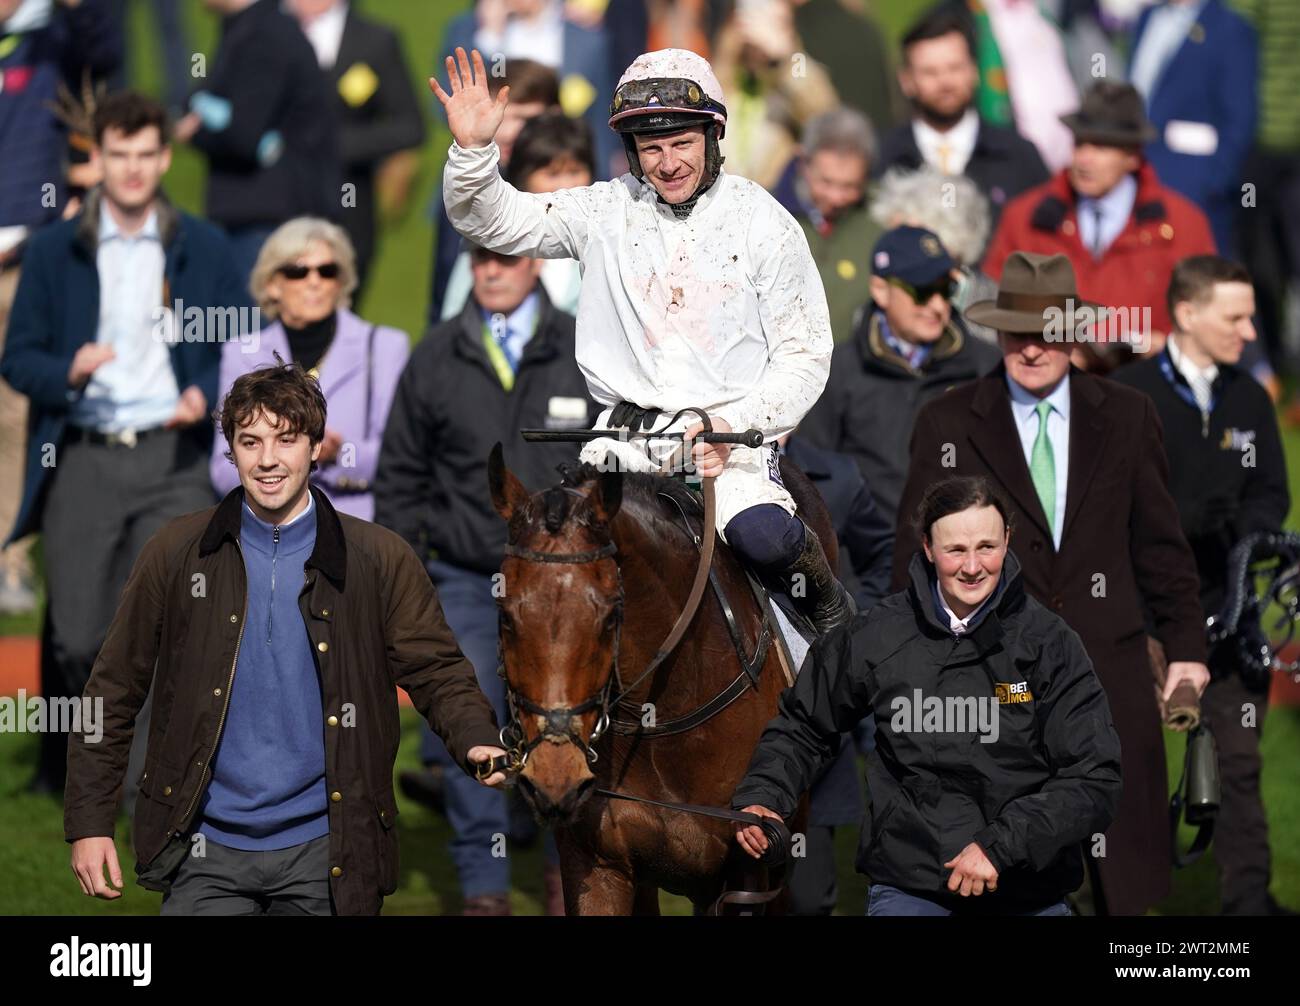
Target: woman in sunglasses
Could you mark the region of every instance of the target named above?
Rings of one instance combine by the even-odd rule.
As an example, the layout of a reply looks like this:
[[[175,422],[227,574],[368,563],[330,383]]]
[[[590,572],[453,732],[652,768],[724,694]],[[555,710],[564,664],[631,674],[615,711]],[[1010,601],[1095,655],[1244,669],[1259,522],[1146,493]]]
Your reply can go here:
[[[325,491],[336,509],[369,521],[374,517],[372,488],[382,436],[398,379],[409,355],[409,336],[401,331],[368,323],[349,310],[351,296],[357,286],[356,258],[350,240],[341,228],[322,219],[303,217],[284,223],[263,244],[249,286],[265,321],[272,321],[251,343],[227,342],[223,347],[220,380],[221,398],[241,375],[280,360],[296,363],[318,380],[328,404],[325,440],[311,479]],[[226,454],[224,438],[216,438],[210,468],[214,488],[223,495],[239,485],[239,475]],[[265,477],[277,478],[273,469]]]

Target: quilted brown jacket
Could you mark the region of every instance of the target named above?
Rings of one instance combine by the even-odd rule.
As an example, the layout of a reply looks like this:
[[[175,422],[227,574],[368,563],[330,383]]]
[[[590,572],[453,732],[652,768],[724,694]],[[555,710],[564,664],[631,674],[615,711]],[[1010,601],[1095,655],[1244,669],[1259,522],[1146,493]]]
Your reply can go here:
[[[325,739],[332,893],[338,914],[374,914],[397,885],[398,868],[393,769],[399,741],[397,686],[403,687],[461,766],[471,746],[499,744],[494,714],[445,620],[429,576],[408,544],[388,529],[336,512],[324,495],[313,486],[318,532],[298,601],[321,684],[322,708],[302,711],[321,718]],[[83,698],[103,700],[103,733],[97,744],[75,732],[70,738],[65,805],[65,839],[112,835],[136,717],[153,682],[154,706],[132,833],[140,872],[175,838],[194,828],[230,700],[246,608],[246,571],[238,542],[244,489],[236,488],[217,506],[173,519],[148,541],[134,567]]]

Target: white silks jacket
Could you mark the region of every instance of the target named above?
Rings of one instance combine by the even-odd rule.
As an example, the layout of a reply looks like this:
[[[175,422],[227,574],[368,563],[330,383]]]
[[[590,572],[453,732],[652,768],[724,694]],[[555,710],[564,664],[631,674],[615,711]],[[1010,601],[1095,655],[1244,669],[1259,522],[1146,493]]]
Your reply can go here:
[[[465,149],[453,142],[444,172],[444,199],[450,222],[466,238],[499,253],[544,258],[576,257],[583,271],[576,326],[576,359],[594,399],[607,407],[626,401],[672,414],[688,406],[703,408],[738,431],[756,427],[770,442],[794,429],[821,394],[828,378],[833,341],[824,290],[803,232],[792,216],[757,183],[722,172],[686,219],[677,219],[651,186],[626,173],[616,180],[543,194],[521,193],[499,176],[497,145]]]

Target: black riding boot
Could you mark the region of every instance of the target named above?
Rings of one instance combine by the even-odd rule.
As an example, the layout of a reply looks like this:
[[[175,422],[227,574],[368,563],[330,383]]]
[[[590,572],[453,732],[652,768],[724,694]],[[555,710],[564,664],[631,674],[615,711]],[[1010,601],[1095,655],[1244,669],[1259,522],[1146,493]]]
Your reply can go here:
[[[785,582],[791,584],[791,595],[803,614],[808,618],[819,635],[823,635],[831,629],[850,620],[858,612],[854,600],[830,568],[818,537],[812,529],[805,524],[804,545],[799,555],[790,566],[776,574]]]

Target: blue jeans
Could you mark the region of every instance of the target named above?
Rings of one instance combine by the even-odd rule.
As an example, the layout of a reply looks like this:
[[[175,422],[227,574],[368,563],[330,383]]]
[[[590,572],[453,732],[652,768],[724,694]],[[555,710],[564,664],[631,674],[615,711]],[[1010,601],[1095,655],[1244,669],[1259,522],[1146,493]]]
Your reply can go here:
[[[482,786],[454,763],[442,741],[424,724],[420,756],[426,765],[436,762],[444,765],[446,812],[454,837],[449,847],[464,898],[490,894],[508,894],[510,887],[508,856],[493,856],[493,849],[501,844],[494,836],[509,834],[509,819],[506,793]],[[498,614],[490,576],[432,560],[426,565],[437,589],[443,613],[462,651],[473,665],[479,685],[493,707],[499,723],[505,723],[506,706],[504,681],[497,675]]]
[[[875,884],[870,885],[866,915],[871,916],[895,916],[928,917],[950,916],[954,913],[937,902],[911,894],[889,885]],[[1069,916],[1073,914],[1066,902],[1063,900],[1045,908],[1020,914],[1032,916]]]

